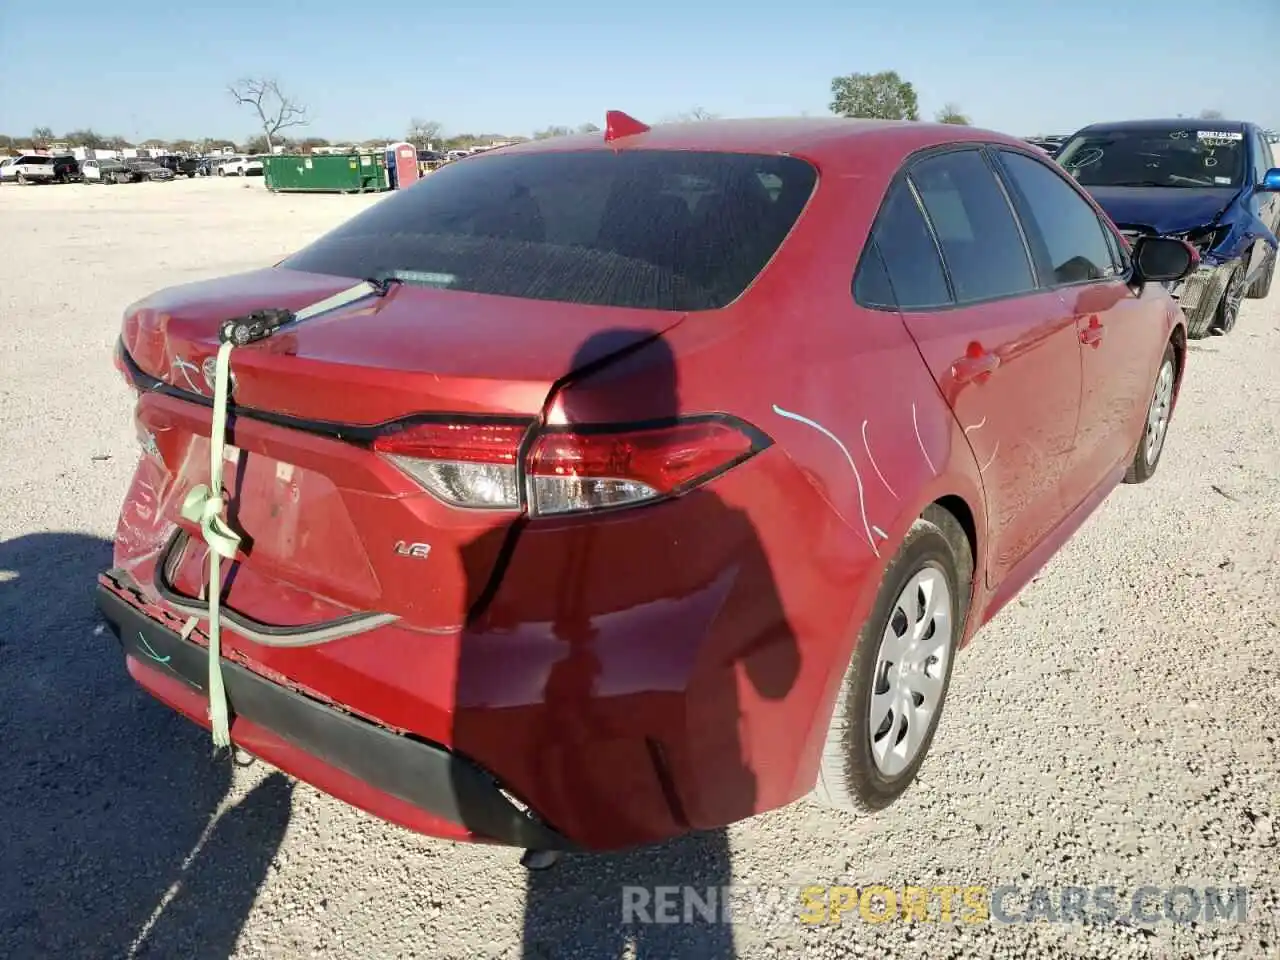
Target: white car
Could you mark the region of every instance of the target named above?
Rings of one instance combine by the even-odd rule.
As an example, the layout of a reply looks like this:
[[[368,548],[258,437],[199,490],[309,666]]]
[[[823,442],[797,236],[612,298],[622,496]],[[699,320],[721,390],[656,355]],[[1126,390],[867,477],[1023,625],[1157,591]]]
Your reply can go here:
[[[48,183],[53,181],[55,175],[54,158],[49,156],[25,155],[0,160],[0,181],[13,181],[22,184],[40,182]]]
[[[238,175],[242,176],[263,174],[263,165],[260,158],[249,156],[236,156],[227,159],[220,164],[217,169],[218,176]]]
[[[115,159],[92,159],[84,161],[81,167],[83,183],[120,183],[131,182],[133,178],[131,172],[125,164]]]

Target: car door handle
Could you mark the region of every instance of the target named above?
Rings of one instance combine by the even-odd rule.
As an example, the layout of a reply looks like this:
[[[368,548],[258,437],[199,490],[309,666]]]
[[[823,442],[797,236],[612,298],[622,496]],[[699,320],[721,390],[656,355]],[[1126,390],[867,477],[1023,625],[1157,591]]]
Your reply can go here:
[[[964,357],[953,362],[952,367],[952,376],[957,382],[966,383],[985,378],[991,374],[1000,364],[1000,358],[993,353],[987,351],[976,343],[971,343],[968,348]]]
[[[1096,317],[1093,317],[1086,328],[1080,331],[1080,340],[1082,344],[1090,345],[1096,348],[1099,346],[1104,335],[1105,328],[1100,323]]]

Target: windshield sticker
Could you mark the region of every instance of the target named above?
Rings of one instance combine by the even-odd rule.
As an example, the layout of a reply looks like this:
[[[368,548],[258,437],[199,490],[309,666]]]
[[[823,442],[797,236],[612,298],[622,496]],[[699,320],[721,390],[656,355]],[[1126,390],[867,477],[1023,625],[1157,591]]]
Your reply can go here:
[[[1077,169],[1094,164],[1101,160],[1104,155],[1104,150],[1095,147],[1082,151],[1080,156],[1072,158],[1069,164],[1069,169]]]
[[[1201,140],[1224,141],[1243,141],[1243,134],[1239,132],[1213,131],[1197,131],[1197,139]]]
[[[1224,185],[1231,185],[1231,178],[1229,177],[1216,176],[1214,179],[1215,184]]]

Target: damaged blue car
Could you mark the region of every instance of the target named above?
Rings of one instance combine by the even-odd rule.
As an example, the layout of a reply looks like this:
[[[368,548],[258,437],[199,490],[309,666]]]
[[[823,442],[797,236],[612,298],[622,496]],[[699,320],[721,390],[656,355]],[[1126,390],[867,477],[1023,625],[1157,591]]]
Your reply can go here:
[[[1143,235],[1175,236],[1191,243],[1200,251],[1200,268],[1171,287],[1186,316],[1190,338],[1227,333],[1234,327],[1243,298],[1263,298],[1268,294],[1276,267],[1280,211],[1280,174],[1266,133],[1255,124],[1237,121],[1177,119],[1093,124],[1073,134],[1055,159],[1094,198],[1130,242]]]

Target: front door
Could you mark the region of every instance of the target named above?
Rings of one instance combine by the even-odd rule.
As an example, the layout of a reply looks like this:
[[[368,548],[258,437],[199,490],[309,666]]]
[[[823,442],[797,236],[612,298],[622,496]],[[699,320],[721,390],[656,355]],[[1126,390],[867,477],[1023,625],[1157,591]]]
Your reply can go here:
[[[1125,281],[1129,269],[1113,230],[1101,220],[1094,207],[1057,167],[1019,151],[996,150],[996,156],[1026,230],[1043,281],[1054,288],[1061,299],[1065,313],[1072,318],[1081,347],[1082,393],[1079,425],[1062,484],[1067,509],[1074,509],[1134,456],[1163,351],[1168,302],[1155,288],[1136,296]]]
[[[1039,289],[1020,226],[990,164],[979,149],[965,148],[927,156],[909,165],[907,179],[894,187],[878,221],[875,239],[891,277],[905,323],[966,436],[981,472],[988,514],[988,582],[993,588],[1061,520],[1065,512],[1059,486],[1075,434],[1081,387],[1080,352],[1073,318],[1053,291]],[[923,297],[902,296],[920,285],[925,272],[939,278],[925,287],[938,291]]]

